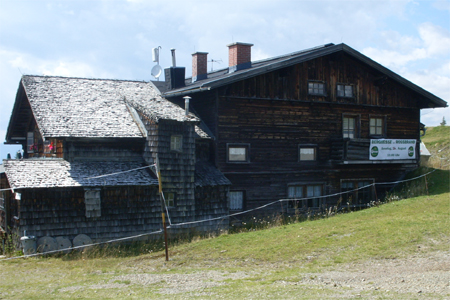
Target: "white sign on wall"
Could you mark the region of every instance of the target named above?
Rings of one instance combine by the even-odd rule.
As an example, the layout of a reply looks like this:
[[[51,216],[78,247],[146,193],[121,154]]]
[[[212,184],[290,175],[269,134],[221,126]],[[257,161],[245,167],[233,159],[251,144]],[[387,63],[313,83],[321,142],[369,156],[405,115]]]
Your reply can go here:
[[[371,139],[370,146],[370,151],[369,156],[370,160],[393,160],[416,159],[416,139]]]

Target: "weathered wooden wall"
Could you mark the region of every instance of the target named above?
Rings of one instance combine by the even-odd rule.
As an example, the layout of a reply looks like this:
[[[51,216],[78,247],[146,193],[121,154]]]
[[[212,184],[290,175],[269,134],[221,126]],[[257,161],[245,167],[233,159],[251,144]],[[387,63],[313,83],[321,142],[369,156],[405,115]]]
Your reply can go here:
[[[244,190],[246,197],[246,208],[253,208],[278,199],[287,198],[287,185],[293,183],[321,184],[324,188],[323,194],[339,193],[341,179],[373,179],[377,182],[386,182],[398,180],[409,170],[417,166],[415,162],[407,164],[393,163],[383,165],[370,163],[368,153],[365,161],[354,165],[344,165],[342,161],[335,161],[332,157],[332,144],[334,139],[342,139],[343,114],[355,116],[359,119],[359,139],[370,140],[369,121],[372,116],[380,116],[386,119],[386,138],[397,139],[419,139],[420,110],[417,106],[418,97],[415,93],[385,78],[378,72],[346,55],[340,54],[321,58],[240,81],[210,92],[204,96],[200,93],[191,99],[195,109],[202,119],[206,119],[217,139],[216,165],[232,182],[231,190]],[[242,143],[249,144],[249,163],[227,163],[227,147],[228,143],[237,144]],[[298,146],[305,144],[317,146],[317,161],[299,161]],[[316,96],[308,95],[308,80],[324,81],[327,92],[326,96]],[[355,97],[351,98],[336,97],[336,83],[353,84]],[[336,203],[337,198],[329,200],[330,204]],[[380,188],[379,197],[386,188]]]
[[[83,188],[22,190],[22,198],[20,202],[20,209],[19,218],[21,231],[26,230],[28,235],[33,235],[37,237],[48,236],[56,237],[61,236],[72,239],[79,234],[85,234],[95,241],[102,241],[156,231],[161,228],[161,213],[157,186],[147,187],[131,186],[133,187],[102,187],[101,192],[101,217],[87,218]]]

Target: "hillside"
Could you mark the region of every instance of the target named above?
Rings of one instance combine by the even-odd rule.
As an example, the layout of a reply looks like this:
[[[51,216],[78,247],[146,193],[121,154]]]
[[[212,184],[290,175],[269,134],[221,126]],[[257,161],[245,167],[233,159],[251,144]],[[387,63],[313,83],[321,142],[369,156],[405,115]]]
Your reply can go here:
[[[437,126],[435,127],[427,127],[426,133],[422,140],[431,154],[431,158],[429,160],[429,166],[435,168],[439,168],[449,170],[450,168],[450,126]]]
[[[448,286],[450,278],[450,231],[449,216],[450,208],[449,177],[450,171],[438,170],[427,176],[429,195],[389,203],[361,211],[338,215],[330,218],[272,227],[268,229],[237,234],[223,234],[215,238],[195,240],[189,243],[170,246],[170,261],[165,263],[163,251],[154,252],[142,246],[140,254],[134,254],[125,248],[113,248],[108,251],[91,250],[81,254],[72,254],[54,258],[0,261],[2,276],[0,283],[0,298],[53,299],[76,298],[105,299],[285,299],[346,299],[350,298],[381,299],[442,299],[450,297]]]

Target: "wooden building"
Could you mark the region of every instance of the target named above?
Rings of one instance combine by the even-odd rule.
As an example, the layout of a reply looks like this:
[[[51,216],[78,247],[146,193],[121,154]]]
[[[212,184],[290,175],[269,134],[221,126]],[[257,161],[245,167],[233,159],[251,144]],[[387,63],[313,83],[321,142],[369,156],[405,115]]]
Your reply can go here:
[[[340,202],[350,205],[363,206],[382,196],[392,185],[372,185],[376,183],[393,182],[402,179],[406,172],[418,167],[420,136],[420,109],[447,106],[446,102],[344,44],[330,44],[256,62],[251,61],[251,44],[235,43],[229,45],[229,68],[208,73],[206,68],[207,52],[193,53],[193,77],[182,82],[177,78],[166,86],[162,96],[182,106],[183,97],[190,96],[191,107],[207,126],[215,137],[211,150],[211,161],[232,183],[230,191],[230,210],[237,211],[255,208],[279,199],[294,199],[286,202],[286,209],[293,208],[308,210],[322,209]],[[381,152],[403,149],[403,155],[392,151],[382,157]],[[338,196],[323,197],[342,192],[348,192]]]
[[[407,172],[417,167],[420,159],[420,109],[448,106],[446,102],[344,44],[330,44],[260,61],[251,61],[251,44],[235,43],[229,45],[229,68],[207,72],[207,52],[194,52],[192,78],[185,78],[185,67],[172,67],[165,70],[166,82],[147,82],[39,76],[22,76],[6,137],[6,143],[23,145],[23,158],[4,160],[0,189],[13,189],[1,192],[1,224],[35,236],[65,236],[71,239],[78,234],[85,234],[98,241],[161,229],[161,208],[159,200],[157,179],[152,169],[158,155],[165,198],[172,224],[185,224],[171,229],[194,227],[198,231],[211,231],[228,227],[228,214],[258,207],[285,198],[283,210],[307,211],[325,209],[340,202],[349,205],[364,206],[383,195],[393,185],[373,185],[402,179]],[[280,211],[279,205],[258,212]],[[211,220],[203,223],[187,224],[199,220]]]
[[[2,160],[4,169],[1,175],[2,225],[4,229],[16,229],[21,235],[25,232],[38,238],[45,236],[73,238],[83,233],[96,242],[152,232],[162,228],[161,207],[158,184],[154,167],[157,155],[168,214],[174,227],[169,230],[174,233],[184,229],[176,224],[220,217],[225,217],[225,222],[219,219],[190,226],[199,231],[212,231],[227,228],[228,203],[227,196],[230,183],[226,177],[207,160],[196,159],[197,149],[212,139],[202,128],[201,120],[191,112],[185,110],[162,98],[157,88],[150,82],[35,76],[22,76],[6,137],[6,143],[23,145],[23,158]]]

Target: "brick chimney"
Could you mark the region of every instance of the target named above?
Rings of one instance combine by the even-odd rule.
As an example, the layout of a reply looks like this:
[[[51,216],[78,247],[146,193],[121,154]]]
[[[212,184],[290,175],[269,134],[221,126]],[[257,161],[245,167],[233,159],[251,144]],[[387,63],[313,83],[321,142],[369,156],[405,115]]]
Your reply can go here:
[[[244,69],[251,68],[251,47],[254,45],[252,44],[238,42],[227,45],[229,48],[229,73]]]
[[[207,77],[207,57],[208,53],[206,52],[196,52],[192,54],[192,82],[194,82],[208,78]]]

